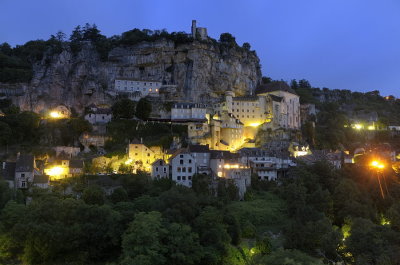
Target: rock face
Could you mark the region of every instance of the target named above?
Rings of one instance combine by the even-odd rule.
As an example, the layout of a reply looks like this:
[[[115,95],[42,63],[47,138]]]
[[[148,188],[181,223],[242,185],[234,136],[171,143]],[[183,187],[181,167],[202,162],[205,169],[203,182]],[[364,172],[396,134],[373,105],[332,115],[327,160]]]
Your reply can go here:
[[[11,97],[24,110],[31,110],[37,112],[41,112],[58,105],[63,104],[73,109],[79,113],[83,111],[84,107],[92,103],[99,104],[112,104],[115,95],[114,90],[114,80],[118,78],[129,78],[147,80],[161,81],[165,84],[176,84],[181,101],[192,101],[211,102],[216,97],[231,89],[238,95],[253,93],[261,78],[261,71],[258,57],[253,53],[240,48],[221,48],[212,42],[206,43],[196,41],[176,46],[174,42],[161,39],[155,42],[145,42],[129,47],[117,47],[110,51],[108,61],[102,63],[96,50],[91,43],[84,43],[81,51],[74,56],[68,46],[58,55],[46,56],[33,67],[34,77],[29,84],[21,84],[24,88],[25,94]],[[8,87],[4,84],[0,84],[0,89]]]

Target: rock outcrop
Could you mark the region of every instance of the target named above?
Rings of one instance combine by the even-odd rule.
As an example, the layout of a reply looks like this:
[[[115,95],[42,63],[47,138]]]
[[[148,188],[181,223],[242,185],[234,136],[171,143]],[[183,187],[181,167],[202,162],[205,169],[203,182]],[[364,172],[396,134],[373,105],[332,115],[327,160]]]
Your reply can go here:
[[[161,39],[154,42],[144,42],[128,47],[117,47],[110,51],[107,62],[101,61],[94,46],[89,42],[84,43],[80,52],[74,56],[67,44],[61,53],[56,55],[47,55],[33,66],[34,76],[29,84],[20,84],[24,91],[23,95],[12,96],[13,100],[24,110],[31,110],[37,112],[41,112],[60,104],[64,104],[78,112],[82,112],[84,107],[92,103],[99,104],[112,104],[115,95],[114,90],[114,80],[118,78],[128,78],[161,81],[165,84],[176,84],[181,101],[196,101],[209,102],[226,91],[231,90],[240,95],[252,93],[261,79],[261,71],[258,57],[254,53],[238,47],[232,48],[222,47],[212,42],[193,42],[177,45],[172,41]],[[0,84],[0,89],[8,87],[4,84]]]

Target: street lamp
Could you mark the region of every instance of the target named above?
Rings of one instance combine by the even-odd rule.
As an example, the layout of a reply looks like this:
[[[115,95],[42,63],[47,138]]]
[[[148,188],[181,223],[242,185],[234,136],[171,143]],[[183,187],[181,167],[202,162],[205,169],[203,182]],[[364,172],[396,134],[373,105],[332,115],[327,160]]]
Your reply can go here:
[[[382,197],[384,199],[385,197],[382,186],[381,181],[381,175],[380,177],[381,173],[383,178],[383,176],[382,172],[385,167],[385,165],[379,161],[375,160],[370,163],[371,168],[375,169],[376,171],[377,176],[379,184]],[[388,193],[387,185],[386,184],[386,180],[385,182],[386,192]]]

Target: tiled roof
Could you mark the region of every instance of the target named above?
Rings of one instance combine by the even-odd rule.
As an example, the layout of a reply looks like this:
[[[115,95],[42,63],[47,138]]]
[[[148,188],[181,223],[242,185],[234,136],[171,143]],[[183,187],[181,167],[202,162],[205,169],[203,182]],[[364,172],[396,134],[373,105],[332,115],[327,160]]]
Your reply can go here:
[[[256,94],[261,94],[276,91],[283,91],[291,93],[297,95],[297,94],[286,82],[282,81],[273,81],[273,82],[266,84],[259,85],[256,90]]]
[[[119,80],[130,81],[145,82],[152,82],[161,83],[161,81],[151,80],[143,80],[131,78],[117,78],[114,80]]]
[[[208,107],[204,104],[198,103],[186,103],[180,102],[182,103],[175,103],[173,106],[173,108],[188,108],[186,109],[193,108],[204,108]]]
[[[188,151],[192,153],[209,153],[210,151],[209,146],[207,145],[189,145],[188,147]]]
[[[258,97],[256,96],[245,96],[241,97],[233,97],[233,101],[258,101]]]
[[[210,150],[211,155],[211,159],[236,159],[240,158],[240,154],[236,153],[232,153],[228,151]]]
[[[17,160],[16,165],[16,172],[33,172],[34,166],[34,156],[32,155],[20,155]]]
[[[2,162],[0,165],[0,176],[5,180],[9,180],[13,181],[15,178],[15,174],[16,162],[6,162]],[[4,169],[3,167],[3,163],[4,163]]]

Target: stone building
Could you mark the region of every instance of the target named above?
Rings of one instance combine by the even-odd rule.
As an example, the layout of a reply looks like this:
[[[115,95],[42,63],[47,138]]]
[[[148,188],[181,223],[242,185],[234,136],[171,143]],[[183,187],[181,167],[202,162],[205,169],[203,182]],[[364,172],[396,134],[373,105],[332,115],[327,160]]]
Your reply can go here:
[[[16,163],[15,172],[15,186],[16,188],[25,189],[29,188],[29,185],[34,182],[33,181],[35,172],[36,165],[35,164],[35,160],[33,155],[18,155]]]
[[[151,175],[152,179],[169,178],[170,174],[169,173],[169,164],[168,164],[162,159],[158,159],[152,163],[151,166]]]
[[[152,165],[156,160],[161,159],[165,160],[169,156],[163,152],[162,148],[158,146],[148,147],[142,143],[144,142],[137,140],[139,139],[134,139],[128,146],[128,157],[132,164],[136,170],[143,170],[147,172],[151,172]]]
[[[206,120],[206,116],[207,108],[205,104],[195,103],[176,103],[172,106],[171,111],[171,121],[176,122],[185,122],[190,121],[205,122]]]
[[[102,108],[95,106],[97,105],[91,104],[93,105],[88,106],[88,110],[84,118],[88,121],[93,125],[98,124],[105,124],[110,122],[112,118],[112,112],[111,108]]]
[[[207,29],[208,28],[201,27],[197,27],[197,22],[196,20],[192,20],[191,33],[192,38],[195,39],[206,40],[208,38]]]
[[[133,100],[137,101],[141,98],[145,97],[149,95],[154,96],[159,96],[159,91],[162,85],[162,83],[158,81],[150,80],[141,80],[126,78],[116,78],[114,84],[115,88],[115,92],[119,95],[124,95]]]

